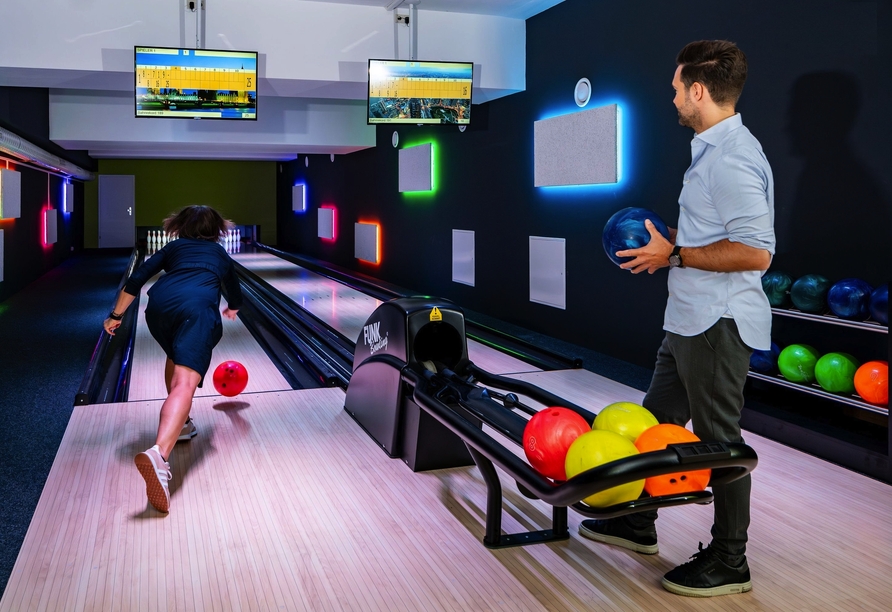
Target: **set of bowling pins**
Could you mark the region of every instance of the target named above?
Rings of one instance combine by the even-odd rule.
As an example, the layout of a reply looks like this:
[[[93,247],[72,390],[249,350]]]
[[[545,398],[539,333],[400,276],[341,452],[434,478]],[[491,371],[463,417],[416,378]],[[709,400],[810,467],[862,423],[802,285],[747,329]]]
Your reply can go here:
[[[148,232],[147,240],[148,254],[151,255],[175,238],[166,232],[159,230],[152,230]]]
[[[227,253],[238,253],[241,249],[241,243],[240,228],[234,228],[236,229],[231,229],[223,236],[219,242],[226,249]]]

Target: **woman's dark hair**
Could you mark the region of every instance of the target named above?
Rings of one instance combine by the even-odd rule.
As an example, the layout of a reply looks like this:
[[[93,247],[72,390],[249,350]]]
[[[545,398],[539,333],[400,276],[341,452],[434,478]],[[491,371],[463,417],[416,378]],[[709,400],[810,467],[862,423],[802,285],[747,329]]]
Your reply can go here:
[[[722,40],[704,41],[688,43],[677,55],[677,64],[682,65],[680,77],[687,90],[695,82],[699,82],[707,89],[713,101],[720,106],[735,105],[742,92],[747,74],[747,62],[745,54],[732,42]]]
[[[211,241],[217,241],[233,226],[232,222],[225,219],[214,209],[208,206],[200,205],[192,205],[185,207],[179,211],[171,214],[163,222],[163,231],[181,238],[187,238]]]

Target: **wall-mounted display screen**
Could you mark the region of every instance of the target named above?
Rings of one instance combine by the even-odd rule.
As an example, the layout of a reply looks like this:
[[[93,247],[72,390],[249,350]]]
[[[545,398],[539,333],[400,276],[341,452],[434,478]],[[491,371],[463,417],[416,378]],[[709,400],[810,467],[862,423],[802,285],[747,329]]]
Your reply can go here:
[[[257,120],[257,52],[155,47],[135,47],[135,117]]]
[[[449,62],[394,60],[381,60],[369,59],[368,124],[446,124],[469,125],[470,119],[473,73],[473,62]]]

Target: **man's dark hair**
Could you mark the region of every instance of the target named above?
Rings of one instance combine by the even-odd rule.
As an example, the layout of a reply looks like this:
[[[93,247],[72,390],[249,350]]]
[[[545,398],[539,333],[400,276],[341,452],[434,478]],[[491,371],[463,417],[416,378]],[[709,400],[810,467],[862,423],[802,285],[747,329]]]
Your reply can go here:
[[[217,241],[225,234],[232,224],[226,220],[214,209],[208,206],[200,205],[192,205],[185,207],[179,211],[172,214],[163,221],[164,232],[182,238],[188,238],[212,241]]]
[[[679,53],[676,61],[682,68],[680,77],[687,90],[695,82],[701,83],[708,91],[713,101],[720,106],[735,105],[742,92],[747,73],[747,62],[745,54],[732,42],[722,40],[704,41],[689,42]]]

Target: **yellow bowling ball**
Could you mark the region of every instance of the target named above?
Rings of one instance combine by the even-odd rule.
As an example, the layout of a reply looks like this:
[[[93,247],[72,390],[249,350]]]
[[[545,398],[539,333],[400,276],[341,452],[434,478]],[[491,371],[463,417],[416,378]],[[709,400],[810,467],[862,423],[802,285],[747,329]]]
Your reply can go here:
[[[660,424],[650,411],[640,405],[629,402],[618,402],[609,405],[600,411],[593,424],[593,429],[613,432],[623,436],[628,439],[634,444],[639,435],[649,428]]]
[[[592,430],[581,435],[570,445],[565,462],[566,473],[569,478],[594,467],[640,453],[634,444],[625,437],[613,432],[601,430]],[[636,499],[642,494],[645,481],[640,480],[614,487],[587,497],[583,501],[592,507],[605,507]]]

